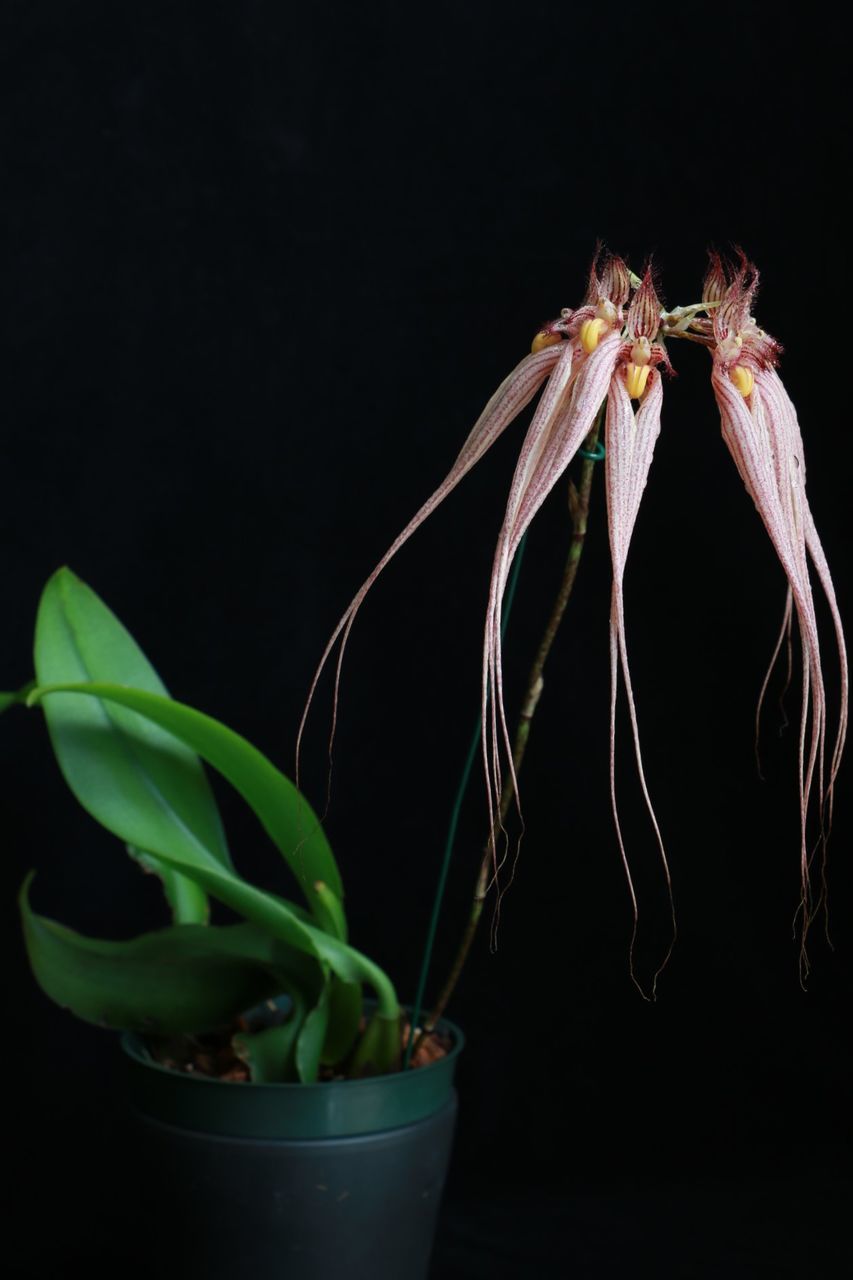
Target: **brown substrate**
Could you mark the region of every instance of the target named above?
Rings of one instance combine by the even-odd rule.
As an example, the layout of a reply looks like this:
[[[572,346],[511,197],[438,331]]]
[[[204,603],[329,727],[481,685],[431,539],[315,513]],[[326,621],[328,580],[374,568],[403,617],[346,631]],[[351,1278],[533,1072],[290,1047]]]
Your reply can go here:
[[[193,1074],[229,1082],[250,1082],[249,1067],[236,1052],[232,1043],[233,1035],[250,1029],[244,1019],[238,1019],[232,1027],[222,1031],[149,1042],[148,1047],[153,1058],[162,1066],[188,1074]],[[452,1042],[449,1036],[434,1032],[421,1039],[410,1063],[412,1070],[429,1065],[445,1056],[450,1050]],[[319,1081],[341,1080],[345,1078],[338,1067],[320,1067]],[[401,1054],[405,1051],[410,1027],[405,1021],[401,1030]]]

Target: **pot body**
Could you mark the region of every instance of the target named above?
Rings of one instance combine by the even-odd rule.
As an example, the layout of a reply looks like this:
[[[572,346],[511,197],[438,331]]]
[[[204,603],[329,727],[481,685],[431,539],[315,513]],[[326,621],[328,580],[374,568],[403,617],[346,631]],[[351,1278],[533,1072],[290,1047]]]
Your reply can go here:
[[[454,1026],[444,1027],[455,1037],[452,1052],[439,1063],[394,1075],[313,1085],[259,1085],[219,1082],[170,1071],[151,1061],[140,1041],[129,1035],[123,1040],[137,1132],[137,1194],[149,1235],[144,1246],[162,1280],[183,1280],[199,1268],[212,1280],[425,1280],[451,1148],[457,1107],[452,1075],[463,1038]]]

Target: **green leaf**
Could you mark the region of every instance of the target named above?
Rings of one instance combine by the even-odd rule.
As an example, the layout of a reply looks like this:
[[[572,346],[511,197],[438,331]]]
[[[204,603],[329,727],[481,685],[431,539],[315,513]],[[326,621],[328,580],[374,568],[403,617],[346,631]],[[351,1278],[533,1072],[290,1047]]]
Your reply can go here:
[[[348,928],[345,914],[341,900],[322,880],[316,880],[312,886],[316,897],[314,901],[315,913],[321,925],[328,932],[346,942],[348,935]]]
[[[200,1032],[224,1025],[245,1010],[282,990],[282,971],[293,964],[299,973],[304,973],[305,956],[297,955],[251,924],[222,926],[178,925],[119,942],[88,938],[52,920],[31,912],[28,894],[31,874],[21,890],[19,902],[27,950],[35,977],[47,996],[88,1022],[107,1027],[162,1034]]]
[[[231,1042],[236,1054],[249,1068],[252,1083],[283,1083],[295,1082],[299,1079],[295,1061],[296,1044],[303,1020],[295,1005],[290,1017],[279,1025],[266,1027],[254,1032],[239,1032],[233,1036]]]
[[[111,831],[120,826],[124,841],[146,851],[167,840],[200,847],[225,866],[231,865],[220,816],[202,766],[194,752],[157,727],[120,707],[61,697],[53,700],[45,714],[55,753],[67,783],[82,805]],[[168,696],[164,684],[129,633],[94,592],[65,567],[53,575],[45,587],[38,611],[35,642],[35,670],[40,683],[99,679],[131,684],[160,696]],[[198,889],[175,888],[176,895],[197,897]]]
[[[344,930],[341,879],[335,860],[318,818],[291,782],[252,744],[216,720],[188,706],[156,693],[106,682],[74,683],[64,682],[39,686],[30,694],[30,703],[43,699],[49,724],[54,717],[53,704],[60,701],[64,718],[75,715],[70,709],[74,695],[85,694],[97,708],[100,700],[119,705],[125,715],[132,714],[137,723],[149,722],[151,729],[198,754],[225,777],[245,799],[288,862],[320,923],[338,936],[338,927]],[[198,841],[188,841],[183,832],[175,833],[152,819],[148,823],[148,839],[138,839],[127,833],[131,819],[137,818],[135,806],[121,804],[113,793],[111,806],[100,805],[99,820],[126,840],[160,856],[167,850],[196,861],[202,849]],[[127,788],[135,796],[139,783],[139,769],[120,771],[117,763],[114,786]],[[131,742],[133,764],[138,760],[135,742]],[[85,741],[80,741],[79,753],[85,752]],[[165,773],[161,762],[157,775]]]
[[[188,876],[216,898],[289,945],[327,963],[336,975],[346,982],[367,982],[375,989],[379,1005],[379,1015],[389,1019],[399,1018],[399,1005],[392,983],[378,965],[337,937],[309,924],[283,900],[263,892],[242,879],[228,867],[224,866],[198,842],[175,839],[173,830],[154,828],[154,841],[146,841],[142,846],[168,865]],[[155,714],[168,724],[193,725],[204,733],[211,725],[226,735],[226,741],[242,740],[209,718],[170,700],[136,690],[104,684],[38,687],[30,695],[30,702],[61,697],[103,698],[133,707],[145,708],[147,714]],[[114,830],[127,840],[119,812]],[[246,742],[249,752],[261,756]]]
[[[378,1009],[369,1022],[356,1048],[349,1070],[349,1075],[356,1078],[394,1071],[399,1068],[402,1053],[401,1044],[401,1018],[399,1014],[395,1017],[387,1017]]]
[[[0,692],[0,713],[1,713],[16,702],[16,696],[14,693]]]
[[[163,890],[172,912],[173,924],[207,924],[209,920],[209,903],[206,893],[194,882],[164,863],[155,856],[128,844],[126,847],[129,854],[147,873],[156,875],[162,882]]]
[[[291,1000],[291,1007],[284,1021],[279,1011],[274,1011],[271,1023],[267,1022],[269,1016],[266,1010],[261,1010],[259,1020],[249,1013],[249,1029],[236,1034],[231,1040],[236,1053],[248,1064],[253,1082],[266,1083],[297,1080],[303,1083],[313,1083],[317,1080],[329,1014],[329,982],[297,981],[293,973],[285,977],[285,988]]]
[[[399,1023],[400,1010],[393,984],[380,967],[359,951],[330,934],[305,922],[303,915],[284,900],[259,890],[233,873],[214,864],[182,862],[161,853],[162,859],[189,874],[213,896],[289,945],[325,962],[342,981],[349,983],[369,983],[373,988],[378,998],[378,1009],[374,1016]],[[388,1055],[389,1071],[393,1059]]]
[[[333,976],[330,984],[329,995],[329,1019],[320,1059],[325,1065],[336,1065],[343,1062],[349,1055],[357,1037],[363,1009],[363,994],[360,984],[346,983]]]
[[[296,1065],[299,1078],[304,1082],[312,1082],[316,1081],[329,1022],[329,984],[325,983],[319,997],[307,1014],[300,1030],[296,1045]]]

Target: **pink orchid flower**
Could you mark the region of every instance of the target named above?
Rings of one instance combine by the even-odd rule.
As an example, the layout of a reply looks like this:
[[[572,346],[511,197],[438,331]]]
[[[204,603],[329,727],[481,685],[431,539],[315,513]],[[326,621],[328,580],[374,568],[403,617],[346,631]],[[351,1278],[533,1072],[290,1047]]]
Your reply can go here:
[[[636,932],[637,902],[617,813],[615,789],[615,721],[619,668],[625,683],[640,780],[659,846],[668,885],[669,875],[663,844],[646,786],[641,759],[636,709],[627,658],[622,585],[629,546],[660,427],[662,387],[658,365],[669,365],[658,335],[662,311],[648,269],[629,303],[633,282],[625,264],[619,257],[599,255],[593,265],[585,303],[575,311],[565,310],[535,336],[532,350],[498,388],[475,425],[447,476],[405,527],[355,595],[328,642],[312,682],[297,741],[297,761],[306,718],[321,674],[339,638],[331,737],[334,733],[342,659],[353,622],[371,587],[392,558],[543,387],[542,393],[520,450],[495,553],[485,624],[482,678],[483,756],[495,873],[499,869],[495,841],[496,813],[503,786],[502,756],[506,756],[518,804],[518,790],[503,702],[500,625],[502,603],[511,567],[526,529],[589,435],[600,411],[605,410],[607,507],[613,570],[611,618],[611,793],[617,836],[630,890]]]
[[[537,333],[531,351],[494,393],[444,480],[416,513],[357,592],[331,636],[312,682],[297,741],[297,781],[302,734],[319,678],[339,639],[331,738],[334,734],[343,653],[356,615],[382,570],[535,396],[542,393],[520,449],[495,550],[486,611],[481,682],[482,746],[494,879],[500,871],[496,835],[507,768],[520,816],[521,808],[502,693],[501,610],[511,568],[526,530],[603,413],[606,445],[605,473],[609,536],[613,573],[610,619],[610,789],[616,833],[633,907],[634,927],[630,949],[632,978],[638,906],[617,810],[615,775],[616,710],[620,675],[625,688],[639,780],[657,841],[672,906],[672,889],[663,842],[647,788],[641,755],[637,712],[627,656],[623,593],[627,556],[660,429],[662,398],[661,366],[670,369],[661,336],[692,338],[712,350],[712,385],[721,414],[723,436],[769,534],[789,583],[783,625],[759,699],[759,712],[771,671],[787,636],[789,654],[793,614],[797,616],[803,655],[802,709],[799,745],[803,943],[814,910],[809,887],[810,861],[806,833],[810,798],[816,783],[820,798],[820,844],[824,847],[831,820],[834,788],[846,737],[849,685],[844,635],[830,573],[805,494],[805,467],[801,434],[793,406],[775,370],[780,346],[758,327],[750,314],[759,276],[743,256],[735,269],[713,255],[702,303],[663,314],[648,270],[639,282],[619,257],[598,253],[584,303],[575,312],[567,309]],[[837,732],[828,769],[825,760],[827,710],[823,671],[809,569],[809,557],[826,596],[834,625],[840,663],[841,706]]]
[[[628,664],[623,603],[623,580],[629,546],[659,431],[663,388],[657,365],[668,364],[662,345],[656,342],[662,312],[648,270],[624,314],[631,286],[628,271],[621,259],[609,258],[600,280],[594,270],[585,306],[548,329],[565,331],[568,341],[534,415],[519,456],[495,556],[486,622],[482,682],[483,747],[491,829],[503,787],[501,749],[505,752],[516,796],[519,792],[503,705],[500,623],[501,605],[513,559],[535,514],[576,455],[605,404],[606,486],[613,579],[610,632],[611,666],[610,773],[612,807],[618,842],[631,897],[636,931],[638,906],[617,811],[615,784],[616,705],[620,667],[624,679],[640,782],[658,843],[670,894],[670,878],[662,839],[649,796],[641,758],[636,708]]]
[[[776,659],[787,634],[789,650],[793,614],[797,616],[802,652],[802,699],[799,741],[799,790],[801,849],[802,963],[806,972],[805,942],[809,924],[819,904],[812,904],[807,827],[809,804],[817,775],[823,855],[832,813],[833,793],[847,730],[849,679],[845,639],[831,576],[806,495],[804,449],[796,411],[775,369],[780,352],[779,344],[759,327],[750,313],[758,284],[758,271],[742,256],[737,267],[728,266],[713,254],[703,296],[713,309],[713,322],[706,323],[713,348],[712,384],[720,412],[723,437],[769,535],[789,583],[783,625],[759,699],[759,710]],[[826,695],[814,602],[808,566],[809,556],[826,597],[833,622],[840,663],[840,716],[828,772],[825,765]]]

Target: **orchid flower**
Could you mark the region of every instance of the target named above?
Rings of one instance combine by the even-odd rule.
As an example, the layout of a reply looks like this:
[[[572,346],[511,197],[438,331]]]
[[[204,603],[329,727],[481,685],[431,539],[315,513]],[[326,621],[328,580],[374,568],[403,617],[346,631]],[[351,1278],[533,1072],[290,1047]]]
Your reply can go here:
[[[824,849],[832,815],[833,794],[847,730],[849,683],[844,634],[829,569],[806,498],[803,448],[796,412],[775,369],[780,346],[757,326],[750,312],[759,276],[742,255],[739,266],[728,267],[714,254],[701,302],[663,313],[648,269],[640,281],[619,257],[599,252],[592,268],[585,300],[577,310],[565,309],[535,335],[531,351],[494,393],[444,480],[402,531],[355,595],[330,638],[312,682],[297,741],[297,782],[302,733],[319,678],[339,640],[330,743],[334,736],[343,653],[356,616],[373,584],[393,557],[541,389],[541,395],[520,449],[494,554],[485,619],[481,681],[482,754],[488,804],[492,881],[496,881],[506,855],[498,859],[497,836],[502,830],[501,799],[513,794],[521,816],[518,783],[504,707],[500,615],[513,561],[535,515],[603,415],[606,446],[605,472],[609,538],[613,571],[610,617],[610,791],[616,833],[633,907],[631,970],[639,910],[617,810],[615,775],[616,712],[620,677],[625,689],[639,780],[658,845],[672,908],[672,889],[664,846],[647,787],[641,755],[637,713],[627,654],[623,585],[628,552],[660,429],[662,395],[661,366],[671,371],[662,340],[671,336],[698,341],[712,350],[712,386],[721,415],[723,437],[770,536],[789,583],[783,625],[759,699],[759,712],[772,670],[786,637],[790,654],[793,616],[797,617],[803,653],[799,772],[803,942],[813,913],[809,884],[810,858],[806,840],[809,803],[816,785],[820,798],[820,842]],[[840,664],[841,710],[830,762],[825,764],[827,704],[809,565],[811,559],[833,619]]]
[[[669,365],[658,337],[661,309],[649,269],[639,282],[619,257],[599,254],[593,266],[584,303],[575,311],[567,309],[535,335],[532,349],[494,394],[470,434],[449,473],[400,534],[355,595],[330,638],[312,682],[297,741],[297,767],[302,734],[318,680],[339,638],[340,642],[335,682],[332,739],[334,735],[342,657],[355,617],[379,574],[413,533],[442,502],[541,388],[542,393],[520,450],[495,551],[485,625],[482,674],[482,744],[494,869],[499,872],[496,848],[497,807],[504,788],[502,754],[506,755],[519,811],[518,788],[503,703],[500,624],[501,606],[513,560],[530,523],[589,435],[601,411],[605,409],[606,479],[611,551],[614,571],[611,613],[611,795],[619,845],[628,880],[636,931],[637,903],[616,810],[615,785],[615,716],[619,668],[624,678],[640,780],[670,884],[663,845],[644,779],[634,698],[628,667],[622,586],[629,545],[660,426],[662,387],[658,365]]]
[[[502,792],[501,744],[505,750],[516,798],[519,792],[503,705],[500,623],[501,605],[513,558],[533,518],[590,433],[601,406],[605,402],[606,485],[613,578],[610,631],[611,667],[610,771],[612,806],[617,837],[632,901],[636,931],[637,901],[618,817],[615,786],[616,703],[620,668],[624,679],[640,782],[659,846],[668,885],[670,880],[663,843],[646,785],[640,749],[636,709],[628,665],[623,602],[623,580],[630,541],[660,428],[662,385],[657,365],[668,364],[663,346],[656,341],[662,312],[648,269],[625,313],[631,279],[622,259],[610,258],[600,279],[593,273],[586,305],[562,322],[568,341],[534,415],[519,456],[495,556],[485,630],[482,682],[483,748],[491,830],[495,827],[497,803]]]
[[[742,255],[737,267],[728,266],[713,254],[703,296],[713,310],[713,321],[704,321],[705,338],[712,347],[712,384],[720,412],[723,437],[769,535],[789,584],[782,630],[771,661],[771,671],[786,635],[790,646],[792,619],[796,613],[802,649],[802,699],[799,744],[800,861],[803,921],[801,958],[806,971],[805,940],[814,910],[810,886],[810,857],[807,842],[807,817],[816,774],[820,805],[821,843],[823,853],[832,815],[833,792],[846,737],[849,690],[848,664],[843,629],[830,572],[806,496],[804,449],[796,412],[775,368],[781,350],[777,342],[757,326],[751,311],[758,284],[758,272]],[[833,622],[840,663],[840,704],[839,721],[828,771],[825,764],[826,696],[814,601],[808,566],[809,556],[825,595]],[[758,710],[769,680],[770,670],[761,689]]]

